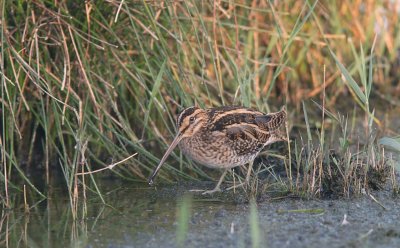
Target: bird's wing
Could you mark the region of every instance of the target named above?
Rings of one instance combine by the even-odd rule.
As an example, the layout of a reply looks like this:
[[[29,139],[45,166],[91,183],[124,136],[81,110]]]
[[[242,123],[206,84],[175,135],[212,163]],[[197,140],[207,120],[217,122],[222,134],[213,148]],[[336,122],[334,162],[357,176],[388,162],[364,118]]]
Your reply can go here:
[[[255,141],[259,139],[259,134],[257,131],[257,126],[253,124],[240,123],[238,124],[233,124],[226,127],[225,131],[226,135],[230,140],[234,141],[240,139],[240,140],[249,141]]]

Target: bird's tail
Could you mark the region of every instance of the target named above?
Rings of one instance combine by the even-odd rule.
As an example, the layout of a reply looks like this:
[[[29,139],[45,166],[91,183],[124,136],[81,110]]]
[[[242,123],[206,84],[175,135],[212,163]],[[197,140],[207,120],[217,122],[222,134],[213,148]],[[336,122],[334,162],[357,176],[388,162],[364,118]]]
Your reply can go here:
[[[278,129],[285,123],[287,118],[287,113],[286,108],[284,105],[281,110],[278,112],[272,113],[265,115],[261,116],[257,116],[256,119],[257,124],[262,128],[268,131],[274,131]]]

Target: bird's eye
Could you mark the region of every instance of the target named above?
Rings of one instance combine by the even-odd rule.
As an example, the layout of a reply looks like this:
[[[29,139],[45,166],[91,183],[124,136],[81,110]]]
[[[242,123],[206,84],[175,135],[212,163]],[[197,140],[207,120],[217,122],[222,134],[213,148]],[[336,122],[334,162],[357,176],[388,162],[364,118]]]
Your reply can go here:
[[[190,117],[189,121],[191,124],[194,123],[195,119],[195,117],[193,116],[191,117]]]

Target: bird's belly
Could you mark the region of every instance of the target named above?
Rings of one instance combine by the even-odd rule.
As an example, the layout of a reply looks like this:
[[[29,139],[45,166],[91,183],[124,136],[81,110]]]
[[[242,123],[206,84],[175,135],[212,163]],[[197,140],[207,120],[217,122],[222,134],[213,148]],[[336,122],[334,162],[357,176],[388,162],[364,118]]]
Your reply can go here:
[[[212,142],[205,143],[204,141],[200,142],[196,142],[196,140],[187,140],[179,144],[180,148],[184,154],[193,160],[205,166],[212,168],[223,168],[227,169],[246,164],[251,161],[257,156],[258,152],[242,154],[238,154],[226,140],[223,139],[219,140],[215,140]]]

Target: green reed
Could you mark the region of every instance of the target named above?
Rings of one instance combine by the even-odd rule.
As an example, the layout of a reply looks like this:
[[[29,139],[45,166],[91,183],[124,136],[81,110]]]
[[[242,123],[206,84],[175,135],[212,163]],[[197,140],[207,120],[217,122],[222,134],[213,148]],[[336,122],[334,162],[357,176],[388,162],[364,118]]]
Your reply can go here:
[[[138,152],[125,163],[105,172],[100,175],[115,175],[123,179],[144,182],[159,160],[175,132],[174,124],[176,116],[183,108],[194,104],[205,107],[233,104],[256,107],[262,111],[273,111],[286,104],[292,115],[291,125],[303,125],[303,120],[295,117],[307,112],[300,111],[301,103],[312,99],[327,100],[323,107],[335,113],[337,100],[351,91],[347,107],[340,110],[347,112],[356,102],[365,112],[369,123],[379,123],[370,100],[372,95],[386,94],[393,104],[398,103],[398,95],[388,83],[396,77],[395,68],[396,55],[388,52],[398,49],[396,13],[388,11],[386,27],[378,20],[372,20],[374,13],[355,14],[343,10],[358,8],[355,2],[341,3],[316,1],[262,2],[252,5],[252,1],[185,1],[57,2],[41,0],[37,1],[3,1],[1,7],[1,59],[0,63],[1,89],[1,161],[0,180],[4,186],[1,201],[3,206],[10,206],[9,189],[21,195],[23,183],[35,190],[37,194],[46,196],[46,189],[59,170],[63,176],[61,180],[69,192],[72,209],[77,209],[77,201],[85,198],[87,193],[102,196],[101,189],[96,182],[96,174],[83,174],[112,164]],[[193,180],[211,178],[200,167],[184,158],[177,149],[160,172],[160,180],[175,181],[179,178]],[[28,169],[39,173],[43,187],[29,177]],[[378,2],[365,3],[365,10],[372,10],[383,6]],[[307,125],[307,129],[319,119],[312,118]],[[375,28],[385,29],[379,35],[375,36]],[[387,73],[392,68],[394,73]]]

